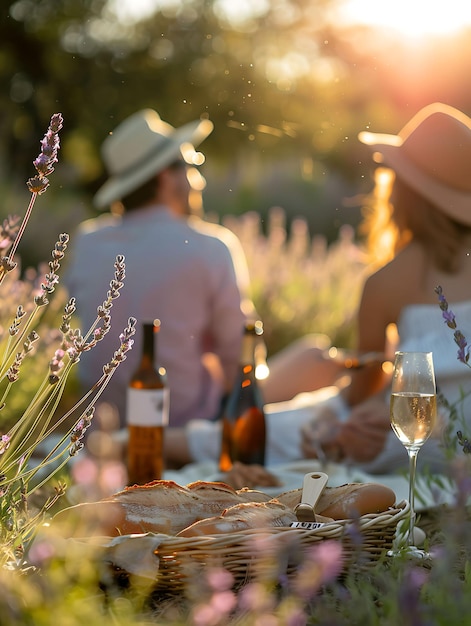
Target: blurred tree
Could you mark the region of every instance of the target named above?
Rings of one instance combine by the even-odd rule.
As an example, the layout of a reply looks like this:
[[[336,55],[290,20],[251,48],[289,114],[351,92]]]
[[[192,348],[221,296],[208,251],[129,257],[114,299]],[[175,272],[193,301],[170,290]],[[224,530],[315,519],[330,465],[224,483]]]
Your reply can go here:
[[[95,179],[100,166],[96,156],[96,147],[119,120],[140,107],[151,106],[176,125],[204,113],[214,120],[218,129],[209,148],[224,160],[231,159],[240,147],[254,142],[265,159],[288,153],[311,158],[314,152],[324,158],[344,132],[345,113],[349,107],[335,74],[346,69],[331,54],[331,32],[327,42],[325,11],[336,0],[279,0],[259,4],[264,10],[229,12],[231,4],[220,0],[185,0],[156,3],[154,13],[141,19],[125,19],[122,3],[103,0],[16,0],[1,21],[2,50],[0,54],[0,74],[4,168],[20,174],[32,151],[31,138],[38,135],[52,111],[61,110],[66,121],[62,142],[72,147],[69,156],[77,168],[81,181],[87,183]]]
[[[471,96],[466,88],[471,62],[471,39],[468,32],[450,39],[433,39],[419,48],[369,28],[339,26],[332,17],[332,11],[342,0],[164,0],[10,0],[0,14],[0,182],[19,180],[22,186],[31,172],[30,164],[51,114],[60,110],[64,117],[60,175],[67,190],[85,192],[85,206],[104,176],[98,150],[103,138],[125,117],[139,108],[151,106],[175,126],[204,114],[214,121],[217,129],[204,144],[208,157],[207,171],[219,195],[206,194],[207,208],[222,213],[224,203],[229,211],[266,210],[275,203],[284,205],[289,219],[296,214],[309,215],[309,225],[335,238],[339,227],[354,214],[344,212],[343,197],[369,188],[370,152],[355,140],[359,129],[396,131],[416,110],[431,100],[442,100],[471,112]],[[71,211],[68,220],[80,221],[86,208]]]

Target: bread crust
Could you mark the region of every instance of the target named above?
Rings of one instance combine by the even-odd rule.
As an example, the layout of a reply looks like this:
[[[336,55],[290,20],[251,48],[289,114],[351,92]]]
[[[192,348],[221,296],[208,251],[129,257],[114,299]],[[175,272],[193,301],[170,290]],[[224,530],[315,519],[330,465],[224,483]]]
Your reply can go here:
[[[198,520],[219,515],[228,507],[245,502],[266,502],[272,497],[257,490],[246,489],[236,490],[222,482],[195,481],[184,487],[172,481],[160,480],[140,486],[136,485],[128,487],[105,499],[91,503],[83,503],[64,509],[54,516],[52,523],[66,535],[73,536],[116,536],[124,534],[144,533],[149,532],[175,535],[181,530]]]
[[[235,505],[223,511],[221,515],[198,521],[179,532],[177,536],[188,537],[238,532],[251,529],[289,526],[298,519],[292,510],[274,499],[268,502],[247,502]]]
[[[316,513],[337,520],[352,518],[367,514],[375,514],[383,512],[394,506],[396,499],[394,491],[387,486],[376,483],[348,483],[337,487],[329,487],[325,488],[316,506]],[[293,509],[301,502],[302,489],[297,489],[280,494],[277,498],[280,502]]]
[[[212,518],[211,522],[197,526],[197,530],[214,528],[214,533],[221,532],[217,528],[225,528],[225,532],[232,532],[247,527],[290,525],[296,518],[294,510],[301,500],[302,489],[285,492],[274,498],[260,491],[248,489],[236,490],[224,483],[197,481],[184,487],[172,481],[160,480],[141,486],[128,487],[110,497],[94,503],[83,503],[64,509],[54,516],[52,523],[63,536],[114,536],[139,533],[162,533],[174,536],[198,522]],[[316,517],[319,521],[348,519],[371,513],[380,513],[395,505],[395,493],[386,486],[374,483],[353,483],[331,488],[327,487],[322,494],[315,509]],[[212,534],[208,529],[201,534]]]

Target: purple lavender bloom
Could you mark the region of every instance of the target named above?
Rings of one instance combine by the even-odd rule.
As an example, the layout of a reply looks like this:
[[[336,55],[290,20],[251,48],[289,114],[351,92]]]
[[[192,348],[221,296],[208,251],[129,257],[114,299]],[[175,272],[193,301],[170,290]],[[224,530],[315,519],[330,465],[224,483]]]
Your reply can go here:
[[[464,453],[467,454],[471,454],[471,443],[463,434],[461,430],[457,431],[457,437],[459,445],[462,447]]]
[[[294,583],[294,589],[297,595],[304,600],[307,601],[314,597],[322,586],[334,580],[341,573],[343,566],[343,550],[341,544],[337,541],[331,540],[322,542],[307,551],[306,558],[301,566],[298,570],[298,574]]]
[[[63,124],[63,119],[61,113],[56,113],[51,118],[48,129],[44,137],[41,141],[41,149],[39,155],[33,162],[34,166],[39,175],[27,180],[27,186],[32,193],[42,194],[47,189],[49,182],[47,178],[54,170],[54,164],[58,162],[57,155],[60,144],[58,133],[61,129]]]
[[[306,626],[308,623],[308,618],[305,611],[299,606],[295,606],[291,608],[289,613],[285,616],[286,622],[286,626]]]
[[[465,337],[460,330],[456,330],[454,334],[454,338],[455,342],[458,346],[458,360],[466,364],[468,363],[469,359],[469,351],[470,349],[468,345]]]
[[[441,286],[437,286],[435,289],[439,299],[439,305],[442,312],[442,316],[448,327],[455,331],[454,334],[454,341],[458,346],[457,359],[465,364],[468,364],[470,356],[470,346],[468,346],[466,338],[463,334],[457,327],[455,316],[453,312],[449,309],[449,305],[443,293]]]
[[[450,310],[444,310],[442,315],[445,321],[449,327],[453,329],[456,328],[456,324],[455,317],[454,313]]]
[[[407,616],[408,623],[418,626],[425,626],[426,622],[423,613],[423,609],[420,600],[420,595],[421,589],[428,579],[428,573],[422,568],[414,567],[407,571],[402,584],[399,590],[398,597],[398,604],[402,615]]]
[[[449,309],[449,305],[443,293],[441,286],[437,286],[435,289],[439,299],[439,305],[442,312],[442,316],[444,320],[448,327],[452,329],[456,329],[456,325],[455,316],[453,312]]]
[[[10,444],[11,437],[7,434],[3,434],[0,439],[0,454],[3,454],[8,448]]]

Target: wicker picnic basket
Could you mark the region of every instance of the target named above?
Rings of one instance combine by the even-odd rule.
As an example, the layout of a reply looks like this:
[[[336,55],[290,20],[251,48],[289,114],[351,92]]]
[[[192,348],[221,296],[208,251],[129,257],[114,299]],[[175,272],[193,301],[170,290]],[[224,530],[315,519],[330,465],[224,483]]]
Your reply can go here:
[[[287,576],[292,577],[308,553],[309,548],[323,541],[336,540],[341,542],[343,572],[363,572],[374,566],[382,555],[392,547],[398,522],[407,516],[410,509],[408,501],[403,501],[383,513],[363,515],[356,520],[329,521],[313,531],[303,528],[280,527],[267,529],[257,529],[213,536],[181,537],[167,536],[155,551],[159,564],[157,587],[171,593],[184,591],[190,581],[201,575],[210,568],[221,567],[232,573],[236,585],[241,585],[253,579],[275,581]]]

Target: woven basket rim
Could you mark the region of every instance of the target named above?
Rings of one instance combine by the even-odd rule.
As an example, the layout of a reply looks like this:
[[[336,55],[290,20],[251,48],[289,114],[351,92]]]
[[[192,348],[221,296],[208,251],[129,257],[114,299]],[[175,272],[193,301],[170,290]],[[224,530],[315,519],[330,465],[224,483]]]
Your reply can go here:
[[[224,533],[213,535],[196,536],[192,537],[166,536],[161,542],[154,554],[158,554],[160,550],[167,550],[171,547],[176,550],[206,547],[210,548],[214,545],[229,544],[243,542],[257,536],[279,535],[289,533],[297,534],[299,538],[330,538],[334,539],[342,537],[345,533],[346,528],[354,524],[360,532],[377,531],[395,525],[409,513],[410,505],[407,500],[403,500],[386,511],[378,514],[366,514],[356,519],[335,520],[331,522],[327,522],[318,528],[313,529],[286,527],[277,527],[250,529],[240,531],[236,533]]]

